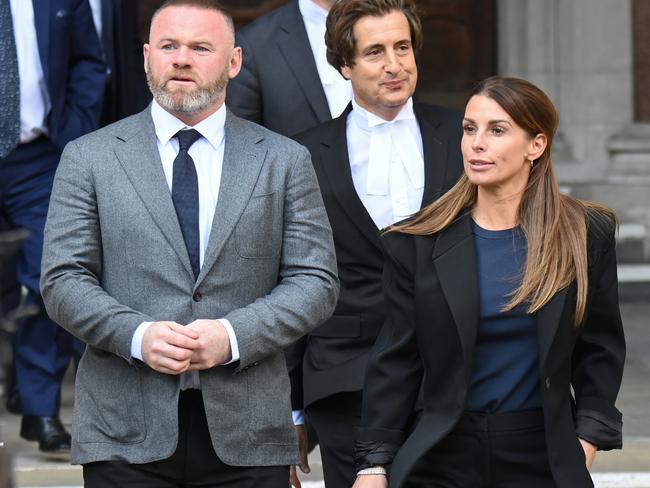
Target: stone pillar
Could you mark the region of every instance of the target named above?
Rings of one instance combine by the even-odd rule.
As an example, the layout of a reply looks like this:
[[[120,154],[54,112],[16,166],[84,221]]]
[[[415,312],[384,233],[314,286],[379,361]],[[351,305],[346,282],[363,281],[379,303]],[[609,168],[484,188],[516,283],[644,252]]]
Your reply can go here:
[[[648,27],[650,24],[650,3],[646,0],[633,0],[633,14],[632,18],[633,40],[634,80],[634,121],[639,122],[646,123],[650,122],[650,31]]]
[[[555,104],[560,116],[559,133],[556,137],[555,161],[560,180],[567,184],[606,180],[609,169],[609,156],[607,140],[631,119],[632,109],[630,38],[631,0],[499,0],[499,73],[528,78],[547,92]],[[609,34],[604,42],[604,33],[622,33],[615,35]]]
[[[635,183],[642,181],[650,184],[650,32],[647,28],[650,17],[650,3],[646,0],[633,0],[632,32],[633,46],[633,82],[634,86],[633,95],[633,109],[634,119],[629,121],[622,129],[611,138],[608,145],[612,160],[610,179],[615,181]]]

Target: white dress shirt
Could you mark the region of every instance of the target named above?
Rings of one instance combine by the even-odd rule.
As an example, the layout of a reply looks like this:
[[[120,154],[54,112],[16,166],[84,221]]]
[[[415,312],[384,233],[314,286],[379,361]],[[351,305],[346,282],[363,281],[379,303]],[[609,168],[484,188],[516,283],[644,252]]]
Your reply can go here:
[[[101,40],[103,26],[102,11],[102,0],[89,0],[90,5],[94,24],[99,37]]]
[[[412,99],[409,99],[393,121],[387,121],[361,107],[353,100],[353,109],[349,114],[347,120],[347,145],[353,183],[359,197],[378,229],[382,229],[417,212],[421,207],[424,189],[424,165],[422,140],[419,126],[413,110]]]
[[[198,131],[202,136],[187,150],[194,162],[197,174],[199,195],[199,211],[200,267],[203,263],[218,199],[223,164],[226,111],[225,104],[219,110],[192,128]],[[166,180],[171,194],[173,180],[173,163],[179,151],[178,141],[174,136],[180,130],[191,128],[166,111],[154,100],[152,104],[151,113],[154,123],[157,139],[157,144]],[[136,330],[131,343],[131,355],[136,358],[142,360],[141,346],[144,333],[151,322],[143,322]],[[228,320],[220,318],[229,336],[232,356],[229,363],[239,360],[238,345],[234,331]],[[181,389],[200,388],[198,371],[181,374]]]
[[[46,119],[51,109],[51,104],[39,53],[34,16],[33,2],[24,0],[10,0],[10,4],[17,54],[20,85],[20,142],[25,143],[36,139],[42,134],[48,134]]]
[[[310,0],[299,0],[298,4],[305,26],[317,69],[327,100],[332,118],[338,117],[346,108],[352,97],[352,89],[350,81],[345,79],[339,72],[328,63],[326,56],[326,47],[324,38],[326,30],[325,22],[329,12]]]

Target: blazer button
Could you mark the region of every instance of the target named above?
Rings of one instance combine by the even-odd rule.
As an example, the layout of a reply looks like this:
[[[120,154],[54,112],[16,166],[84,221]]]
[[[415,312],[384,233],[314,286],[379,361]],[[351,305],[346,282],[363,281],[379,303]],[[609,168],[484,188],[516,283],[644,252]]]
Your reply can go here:
[[[196,302],[200,302],[202,299],[202,294],[198,291],[196,291],[193,295],[192,299]]]
[[[551,383],[550,379],[551,378],[547,377],[545,379],[545,385],[546,389],[550,389]]]

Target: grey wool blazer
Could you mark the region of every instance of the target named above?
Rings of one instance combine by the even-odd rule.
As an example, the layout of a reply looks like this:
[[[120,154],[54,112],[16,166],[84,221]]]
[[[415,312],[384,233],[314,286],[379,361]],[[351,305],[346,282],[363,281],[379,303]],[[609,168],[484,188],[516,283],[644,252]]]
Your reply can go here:
[[[73,464],[115,459],[140,464],[166,458],[174,452],[178,436],[177,405],[180,384],[177,376],[161,374],[131,356],[130,345],[134,331],[142,321],[172,320],[185,325],[198,318],[226,318],[233,326],[240,352],[239,363],[202,370],[200,376],[209,429],[215,451],[226,464],[245,466],[285,465],[299,461],[289,399],[290,387],[282,349],[330,317],[338,296],[335,256],[330,228],[308,152],[298,144],[228,112],[225,129],[225,150],[220,192],[203,267],[195,281],[158,152],[150,108],[72,142],[65,148],[55,179],[46,226],[41,285],[47,311],[56,322],[88,344],[76,377],[72,453]]]

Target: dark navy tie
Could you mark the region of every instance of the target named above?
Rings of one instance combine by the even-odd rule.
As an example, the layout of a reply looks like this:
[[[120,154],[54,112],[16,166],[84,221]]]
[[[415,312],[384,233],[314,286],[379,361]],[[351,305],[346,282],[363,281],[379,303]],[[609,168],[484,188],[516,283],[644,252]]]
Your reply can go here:
[[[20,134],[20,105],[18,65],[11,10],[10,9],[10,0],[0,0],[0,65],[2,72],[0,79],[0,159],[5,157],[18,145]]]
[[[195,279],[197,279],[200,269],[199,201],[198,180],[194,162],[188,152],[190,146],[200,138],[201,134],[195,130],[180,130],[175,136],[179,143],[179,152],[173,163],[172,198],[190,260]]]

